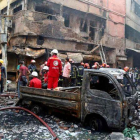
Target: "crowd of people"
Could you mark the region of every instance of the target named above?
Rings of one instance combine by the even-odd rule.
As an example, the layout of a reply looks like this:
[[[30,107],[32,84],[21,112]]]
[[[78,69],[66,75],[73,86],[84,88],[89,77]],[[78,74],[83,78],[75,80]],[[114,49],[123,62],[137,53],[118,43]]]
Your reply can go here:
[[[93,66],[89,67],[91,66],[87,63],[85,63],[81,62],[79,66],[75,65],[74,61],[72,59],[66,58],[64,64],[58,57],[58,50],[54,49],[51,53],[51,57],[40,66],[40,70],[38,71],[36,66],[36,62],[35,60],[31,60],[31,62],[29,66],[27,67],[25,66],[24,61],[20,61],[18,67],[17,65],[18,77],[16,81],[18,86],[17,87],[18,93],[20,93],[19,91],[19,87],[22,86],[26,86],[28,85],[29,87],[40,88],[51,90],[55,90],[55,88],[60,87],[79,86],[83,85],[82,84],[84,69],[95,69],[106,68],[110,68],[110,66],[105,63],[104,63],[101,65],[100,66],[98,62],[95,62]],[[125,67],[124,69],[128,74],[135,85],[136,87],[140,82],[140,72],[137,68],[133,68]],[[3,64],[3,60],[0,59],[0,74],[1,94],[3,91],[3,80],[5,76],[6,78],[5,68],[1,65]],[[127,85],[127,79],[126,82],[123,78],[123,81],[124,85]],[[118,77],[118,80],[122,80],[122,77]]]
[[[18,86],[18,93],[19,91],[19,86],[25,86],[29,85],[29,87],[40,88],[48,89],[49,90],[53,90],[58,87],[80,86],[82,85],[82,84],[84,69],[89,69],[110,68],[110,66],[105,63],[104,63],[101,65],[97,62],[96,61],[92,67],[87,63],[85,63],[81,62],[79,66],[76,66],[73,60],[68,58],[65,59],[65,63],[61,62],[57,55],[58,55],[58,50],[54,49],[51,53],[51,57],[40,66],[40,71],[38,72],[35,64],[36,62],[35,60],[31,60],[31,64],[28,67],[28,68],[24,65],[24,61],[22,61],[20,62],[18,67],[19,75],[17,80]],[[133,69],[126,67],[124,69],[129,75],[136,87],[139,81],[139,70],[138,72],[137,68]],[[28,82],[27,77],[29,77],[29,84]]]

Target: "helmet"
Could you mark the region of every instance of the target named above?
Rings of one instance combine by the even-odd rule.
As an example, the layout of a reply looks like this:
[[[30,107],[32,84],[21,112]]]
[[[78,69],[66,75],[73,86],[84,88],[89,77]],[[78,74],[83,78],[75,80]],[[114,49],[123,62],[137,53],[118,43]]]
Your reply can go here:
[[[0,62],[2,65],[4,61],[1,59],[0,58]]]
[[[36,61],[35,60],[31,60],[31,63],[36,63]]]
[[[106,68],[110,68],[110,65],[106,65]]]
[[[104,64],[103,62],[102,67],[105,68],[107,64],[105,62]]]
[[[93,65],[92,67],[93,69],[97,69],[97,65]]]
[[[57,49],[53,49],[55,50],[52,50],[51,54],[58,54],[58,50]]]
[[[84,67],[87,68],[89,67],[89,64],[87,63],[85,63]]]
[[[43,69],[44,70],[49,70],[49,67],[48,66],[44,66]]]
[[[99,64],[100,63],[96,62],[93,64],[99,66]]]
[[[124,66],[124,71],[128,72],[129,71],[129,67],[127,65],[125,68]]]
[[[69,59],[69,62],[73,62],[73,60],[71,59]]]
[[[84,64],[85,63],[81,62],[81,65],[84,66]]]
[[[44,64],[47,65],[47,61],[46,60]]]
[[[35,77],[38,77],[38,73],[34,71],[34,73],[33,71],[31,75]]]

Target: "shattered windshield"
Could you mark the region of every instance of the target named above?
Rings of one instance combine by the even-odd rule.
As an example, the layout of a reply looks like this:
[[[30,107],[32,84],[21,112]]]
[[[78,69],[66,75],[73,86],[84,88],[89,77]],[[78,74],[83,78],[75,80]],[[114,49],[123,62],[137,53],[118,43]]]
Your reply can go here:
[[[135,90],[133,83],[132,83],[130,78],[128,74],[121,74],[123,73],[120,74],[116,76],[115,76],[117,80],[120,84],[126,96],[130,96],[134,94],[135,93],[134,88]]]

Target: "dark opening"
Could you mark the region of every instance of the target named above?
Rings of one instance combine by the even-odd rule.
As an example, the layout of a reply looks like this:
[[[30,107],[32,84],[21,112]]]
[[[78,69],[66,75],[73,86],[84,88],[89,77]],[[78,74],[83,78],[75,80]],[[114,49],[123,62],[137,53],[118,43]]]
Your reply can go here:
[[[22,10],[22,5],[20,5],[20,6],[15,8],[14,10],[13,8],[13,13],[15,13],[21,10]]]
[[[90,31],[89,35],[92,41],[93,39],[94,41],[95,31],[95,27],[94,29],[95,23],[92,21],[90,21]]]
[[[64,25],[67,27],[71,26],[70,25],[70,16],[67,14],[63,14],[64,20]]]
[[[38,46],[39,45],[43,45],[44,41],[44,37],[40,36],[38,36],[37,41]]]
[[[130,40],[137,43],[140,43],[140,38],[139,40],[140,36],[140,33],[129,26],[127,24],[125,27],[125,37]]]
[[[80,31],[87,32],[87,21],[83,19],[81,19],[80,24]]]

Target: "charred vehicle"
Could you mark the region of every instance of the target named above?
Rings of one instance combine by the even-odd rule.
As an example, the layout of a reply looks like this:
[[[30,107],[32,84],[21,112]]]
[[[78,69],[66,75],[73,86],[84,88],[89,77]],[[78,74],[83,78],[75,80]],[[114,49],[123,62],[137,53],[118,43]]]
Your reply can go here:
[[[83,123],[85,122],[90,125],[91,129],[102,130],[106,123],[107,127],[113,128],[122,129],[129,125],[133,121],[137,118],[137,109],[138,93],[133,85],[130,80],[129,77],[123,70],[107,68],[105,69],[103,68],[99,70],[95,70],[85,69],[83,77],[83,82],[81,87],[76,87],[60,88],[59,91],[53,91],[42,89],[38,89],[26,87],[20,87],[20,92],[21,97],[17,104],[18,105],[23,105],[29,102],[34,105],[34,109],[38,110],[38,106],[43,105],[54,110],[56,109],[65,112],[69,113],[73,116],[80,119]],[[123,84],[116,78],[119,76],[123,76],[128,80],[129,88],[129,93],[125,88]]]

